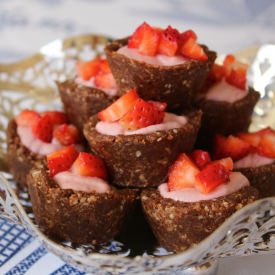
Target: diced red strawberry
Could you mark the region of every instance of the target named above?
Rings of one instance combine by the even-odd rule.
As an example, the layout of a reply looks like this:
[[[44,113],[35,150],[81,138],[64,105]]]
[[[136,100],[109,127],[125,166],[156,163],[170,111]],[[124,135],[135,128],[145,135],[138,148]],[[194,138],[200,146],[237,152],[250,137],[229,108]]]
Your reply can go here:
[[[100,62],[100,72],[103,73],[111,73],[111,71],[108,61],[105,59],[101,59]]]
[[[259,145],[261,138],[261,136],[257,133],[240,133],[239,132],[238,137],[251,145],[251,146],[256,147]]]
[[[131,109],[135,102],[139,97],[136,91],[137,90],[131,90],[125,94],[108,107],[100,112],[98,114],[98,118],[102,121],[112,122],[117,121],[121,118]]]
[[[176,53],[178,49],[179,43],[180,34],[177,29],[175,29],[170,26],[168,26],[165,30],[161,32],[160,37],[157,53],[169,56],[174,56]]]
[[[226,169],[228,171],[232,171],[233,169],[233,162],[232,158],[228,157],[227,158],[223,158],[212,162],[213,163],[219,163],[223,165]]]
[[[245,141],[237,137],[235,137],[231,135],[228,137],[224,137],[220,135],[216,135],[215,139],[214,148],[214,154],[217,159],[223,158],[226,157],[230,157],[234,160],[236,160],[240,159],[248,154],[250,150],[251,146]]]
[[[76,150],[74,146],[70,146],[54,152],[48,155],[47,156],[47,161],[48,167],[50,171],[50,174],[53,178],[57,173],[69,170],[74,162],[78,155],[78,151]]]
[[[234,86],[243,90],[245,90],[246,86],[246,75],[248,66],[245,64],[243,64],[238,62],[233,65],[231,70],[229,74],[226,77],[226,81],[230,84]]]
[[[208,193],[215,189],[218,186],[229,181],[229,177],[230,173],[222,164],[217,162],[213,162],[213,163],[208,164],[205,168],[196,175],[196,179],[195,188],[199,190],[200,192],[204,193]]]
[[[223,64],[225,76],[229,75],[231,71],[232,67],[236,60],[237,59],[233,56],[235,55],[229,54],[225,57],[225,58],[223,62]]]
[[[148,126],[157,124],[162,123],[165,113],[164,111],[159,110],[159,106],[156,104],[151,102],[147,102],[140,98],[134,104],[130,111],[125,114],[119,121],[123,128],[130,130],[133,130],[146,127]]]
[[[61,124],[68,123],[68,119],[67,115],[63,112],[59,111],[47,111],[43,113],[43,116],[45,116],[49,117],[52,122],[53,125],[57,125]]]
[[[211,160],[209,153],[207,151],[199,150],[194,150],[191,155],[192,159],[199,168],[200,169],[204,168]]]
[[[189,38],[182,46],[180,50],[180,53],[185,57],[197,60],[204,61],[208,60],[208,56],[205,53],[202,47],[196,43],[196,42],[193,38]]]
[[[42,141],[50,143],[52,139],[54,125],[50,116],[46,114],[37,121],[32,127],[32,131],[34,135]]]
[[[186,154],[182,153],[170,169],[168,175],[168,187],[169,191],[174,191],[192,187],[196,185],[198,181],[196,177],[200,172],[198,168],[194,163]]]
[[[115,89],[116,87],[116,83],[114,78],[112,74],[113,73],[103,73],[95,76],[95,80],[94,82],[96,87],[104,89]]]
[[[140,26],[139,26],[131,37],[128,42],[128,47],[131,48],[138,48],[139,52],[140,53],[144,55],[154,56],[156,54],[158,46],[159,40],[159,32],[146,23],[145,22]]]
[[[275,158],[275,132],[274,131],[264,134],[260,141],[258,148],[258,153],[269,158]]]
[[[78,143],[80,138],[78,130],[75,126],[66,124],[61,124],[54,129],[53,135],[62,145],[67,146]]]
[[[77,175],[84,176],[101,178],[105,180],[107,180],[107,173],[104,162],[99,158],[94,155],[87,153],[84,152],[80,152],[77,158],[73,164],[72,167],[72,172]]]
[[[36,112],[28,109],[24,109],[16,118],[16,121],[17,125],[25,127],[31,127],[36,124],[41,117],[39,113]]]
[[[81,61],[77,63],[77,69],[78,75],[79,75],[85,80],[89,80],[89,79],[97,74],[100,68],[100,64],[101,62],[99,58],[96,58],[96,59],[86,62]]]
[[[153,104],[156,109],[160,111],[165,111],[167,107],[167,103],[165,102],[150,101],[147,101],[152,104]]]
[[[222,80],[222,77],[223,79],[225,73],[224,71],[224,67],[220,65],[214,63],[211,68],[211,70],[208,76],[211,80],[216,81],[214,82]]]
[[[179,42],[181,47],[184,44],[191,38],[195,41],[197,40],[197,36],[195,32],[192,30],[188,30],[184,32],[183,31],[180,35],[180,36]]]

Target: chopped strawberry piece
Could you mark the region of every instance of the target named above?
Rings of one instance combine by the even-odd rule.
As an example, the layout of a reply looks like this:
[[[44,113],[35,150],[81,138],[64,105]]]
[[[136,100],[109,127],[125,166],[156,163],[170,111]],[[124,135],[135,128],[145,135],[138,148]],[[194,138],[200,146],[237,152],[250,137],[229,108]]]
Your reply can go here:
[[[251,145],[251,146],[256,147],[259,145],[261,139],[261,135],[257,132],[255,133],[240,133],[239,132],[238,137]]]
[[[258,148],[259,155],[260,154],[269,158],[275,158],[275,133],[273,130],[272,132],[267,133],[261,138]]]
[[[170,26],[168,26],[162,33],[161,31],[160,38],[157,53],[169,56],[174,56],[176,53],[178,49],[179,43],[180,34],[177,29],[175,29]]]
[[[140,98],[134,104],[130,111],[125,114],[119,121],[120,123],[125,129],[132,130],[143,128],[148,126],[157,124],[162,123],[162,122],[164,118],[165,112],[159,108],[159,104],[154,102],[147,102]]]
[[[171,168],[168,174],[168,187],[169,191],[181,190],[183,189],[192,187],[197,184],[198,181],[196,177],[200,172],[198,168],[194,163],[186,154],[182,153],[178,158]]]
[[[102,121],[112,122],[117,121],[121,118],[131,109],[135,102],[139,97],[136,91],[137,90],[131,90],[125,94],[108,107],[100,112],[98,114],[98,118]]]
[[[68,119],[67,115],[63,112],[59,111],[47,111],[43,113],[43,116],[48,116],[52,122],[53,125],[57,125],[61,124],[68,123]]]
[[[221,184],[228,182],[230,173],[222,164],[217,162],[213,162],[213,163],[208,164],[205,168],[196,175],[196,181],[195,188],[201,192],[204,193],[208,193],[215,189],[215,188]]]
[[[197,60],[204,61],[208,60],[208,57],[201,46],[197,44],[195,40],[193,38],[189,38],[182,46],[180,50],[180,53],[185,57]]]
[[[100,72],[103,73],[111,73],[111,71],[108,61],[105,59],[101,59],[100,62]]]
[[[46,114],[37,121],[32,127],[32,131],[34,135],[35,136],[42,141],[50,143],[52,139],[53,133],[54,124],[53,123],[50,116]]]
[[[246,86],[246,75],[248,66],[245,64],[243,64],[238,62],[234,64],[229,74],[227,75],[226,80],[228,83],[234,86],[243,90],[245,90]]]
[[[78,75],[79,75],[85,80],[89,80],[90,78],[95,76],[99,71],[101,62],[99,58],[86,62],[81,61],[77,63],[77,69]]]
[[[33,127],[33,125],[35,125],[41,117],[40,114],[34,111],[27,109],[25,109],[16,117],[16,121],[17,125],[25,127]]]
[[[115,89],[116,87],[116,83],[114,78],[112,74],[113,73],[102,73],[104,74],[99,74],[95,76],[95,80],[94,82],[96,87],[104,89]]]
[[[237,137],[235,137],[231,135],[228,137],[224,137],[220,135],[216,135],[214,145],[214,154],[217,159],[226,157],[230,157],[234,160],[236,160],[240,159],[245,156],[250,152],[250,148],[251,148],[250,144]]]
[[[74,146],[70,146],[54,152],[48,155],[47,156],[47,161],[48,167],[50,171],[50,174],[53,178],[57,173],[69,170],[74,162],[78,155],[78,151],[76,150]]]
[[[153,104],[156,109],[160,111],[165,111],[167,107],[167,103],[165,102],[150,101],[147,101],[152,104]]]
[[[223,66],[219,65],[214,63],[211,68],[211,70],[208,76],[208,78],[216,82],[217,81],[221,81],[224,76],[225,73],[224,68]]]
[[[72,167],[72,172],[77,175],[84,176],[101,178],[105,180],[107,180],[107,173],[104,162],[101,159],[94,155],[88,153],[82,152],[80,152],[77,158],[73,164]]]
[[[228,157],[226,158],[221,159],[211,162],[214,163],[219,163],[223,165],[226,169],[228,171],[232,171],[233,169],[233,162],[232,158]]]
[[[158,46],[159,40],[159,31],[153,28],[148,24],[144,22],[143,24],[138,27],[134,33],[130,38],[128,42],[128,47],[131,48],[138,48],[139,52],[140,53],[144,55],[154,56],[156,54]]]
[[[211,160],[209,153],[207,151],[199,150],[194,150],[191,155],[192,159],[199,168],[200,169],[204,168]]]
[[[66,124],[61,124],[54,129],[53,135],[62,145],[66,146],[74,144],[76,144],[79,142],[80,138],[78,130],[75,126]]]
[[[225,58],[223,62],[224,72],[226,76],[230,74],[232,67],[236,60],[237,59],[233,56],[235,55],[229,54],[225,57]]]
[[[197,36],[195,32],[192,30],[188,30],[186,31],[181,33],[180,36],[179,40],[180,42],[181,47],[184,44],[191,38],[195,41],[197,40]]]

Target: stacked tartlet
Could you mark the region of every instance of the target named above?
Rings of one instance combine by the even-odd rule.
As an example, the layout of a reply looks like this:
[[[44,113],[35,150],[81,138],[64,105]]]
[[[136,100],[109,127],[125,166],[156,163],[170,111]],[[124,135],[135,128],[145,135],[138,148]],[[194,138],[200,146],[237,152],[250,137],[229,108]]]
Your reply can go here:
[[[246,66],[237,61],[231,56],[227,56],[222,67],[214,63],[217,54],[197,42],[197,35],[191,30],[181,32],[170,26],[165,29],[155,28],[144,22],[127,38],[115,40],[105,47],[106,59],[102,56],[89,61],[77,62],[75,78],[57,84],[66,114],[66,122],[50,122],[51,136],[47,130],[49,124],[37,127],[38,115],[40,121],[46,115],[28,111],[11,122],[8,131],[8,152],[11,170],[16,180],[28,186],[36,221],[48,234],[75,243],[86,243],[99,244],[107,242],[119,233],[133,209],[140,193],[143,212],[159,243],[170,251],[181,251],[192,245],[197,243],[210,234],[227,218],[238,209],[258,198],[258,191],[249,185],[249,180],[256,187],[246,171],[242,170],[248,179],[239,172],[233,172],[233,162],[230,154],[216,155],[220,160],[212,160],[206,151],[198,150],[193,151],[196,142],[209,147],[215,134],[229,135],[246,131],[250,123],[253,109],[259,97],[258,93],[252,90],[246,91]],[[40,128],[38,137],[49,143],[56,138],[63,142],[61,146],[42,155],[25,147],[21,133],[21,126],[33,129]],[[89,147],[88,152],[79,152],[76,145],[81,137],[85,138]],[[79,131],[73,126],[68,124],[68,120],[75,124]],[[37,135],[36,129],[31,133]],[[78,137],[72,138],[76,132]],[[227,95],[232,92],[235,96]]]

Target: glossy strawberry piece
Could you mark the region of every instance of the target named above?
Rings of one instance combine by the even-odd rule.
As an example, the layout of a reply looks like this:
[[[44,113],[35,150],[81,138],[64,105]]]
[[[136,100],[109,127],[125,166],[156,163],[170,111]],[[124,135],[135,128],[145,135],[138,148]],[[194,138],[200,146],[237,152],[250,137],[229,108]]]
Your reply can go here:
[[[110,73],[101,73],[95,76],[95,78],[94,83],[96,87],[104,89],[115,89],[116,87],[116,83],[114,78],[112,74]]]
[[[198,181],[196,177],[200,172],[198,168],[194,163],[187,155],[183,153],[178,158],[170,169],[169,173],[168,174],[168,187],[169,191],[174,191],[192,187],[196,185]]]
[[[53,135],[62,145],[67,146],[74,144],[76,144],[79,142],[80,138],[78,130],[75,126],[66,124],[61,124],[54,129]]]
[[[181,46],[187,42],[190,38],[194,40],[195,41],[197,41],[197,37],[196,33],[192,30],[189,30],[185,31],[180,34],[179,41],[180,46]]]
[[[214,145],[214,152],[215,158],[220,159],[218,158],[230,157],[234,160],[236,160],[240,159],[245,156],[250,152],[251,145],[248,143],[237,137],[235,137],[231,135],[228,137],[224,137],[220,135],[216,135]]]
[[[245,64],[240,63],[236,63],[232,68],[230,72],[226,77],[226,81],[230,84],[240,89],[245,90],[246,88],[246,81],[247,67],[249,67]]]
[[[45,142],[50,143],[52,139],[53,135],[53,131],[54,125],[50,116],[46,114],[37,121],[32,127],[32,131],[34,135],[35,136],[39,139]]]
[[[100,64],[101,62],[99,58],[92,60],[87,62],[81,61],[77,63],[77,69],[78,75],[80,75],[84,80],[88,80],[93,77],[98,73],[100,68]]]
[[[88,153],[82,152],[80,152],[77,158],[73,164],[72,167],[72,172],[77,175],[84,176],[101,178],[105,180],[107,180],[107,173],[104,162],[101,159],[94,155]]]
[[[200,169],[204,168],[211,160],[209,153],[207,151],[199,150],[194,150],[191,155],[192,159],[198,167]]]
[[[275,158],[275,132],[273,131],[268,132],[270,133],[265,133],[261,139],[258,147],[258,151],[260,154],[269,158]]]
[[[50,117],[49,118],[51,121],[53,125],[57,125],[61,124],[68,123],[68,119],[67,115],[63,112],[59,111],[47,111],[42,114],[44,116]]]
[[[121,118],[131,109],[135,102],[139,97],[136,91],[135,90],[131,90],[125,94],[105,109],[98,113],[98,117],[101,121],[112,122],[117,121]]]
[[[54,152],[48,155],[47,156],[47,163],[50,173],[52,177],[56,175],[58,173],[69,170],[74,162],[78,155],[78,153],[74,146],[70,146]]]
[[[211,70],[208,76],[208,78],[216,82],[217,81],[221,81],[223,78],[225,73],[224,68],[222,65],[216,64],[214,63],[211,68]]]
[[[41,117],[39,113],[36,112],[28,109],[24,109],[16,118],[16,121],[17,125],[25,127],[31,127],[36,124]]]
[[[143,24],[139,26],[130,38],[128,42],[128,47],[131,48],[138,48],[139,52],[140,53],[144,55],[153,56],[156,54],[158,46],[159,40],[159,31],[153,28],[148,24],[145,21]]]
[[[105,59],[100,59],[100,70],[99,68],[100,73],[111,73],[111,71],[108,61]]]
[[[223,64],[224,72],[225,76],[229,75],[232,69],[233,65],[236,61],[236,59],[234,55],[230,54],[228,54],[225,58],[223,62]]]
[[[123,127],[124,128],[128,130],[134,130],[157,124],[162,123],[164,118],[165,113],[164,111],[159,109],[159,107],[158,103],[147,102],[140,98],[136,101],[131,109],[119,120],[120,123]]]
[[[233,166],[234,164],[232,158],[228,157],[227,158],[223,158],[212,162],[213,163],[219,163],[224,166],[226,170],[230,172],[231,171],[233,170]]]
[[[222,164],[217,162],[214,162],[209,164],[202,170],[196,176],[197,182],[196,180],[195,188],[199,190],[202,193],[208,193],[212,191],[218,186],[229,181],[229,177],[230,173]]]
[[[196,42],[193,38],[189,38],[182,46],[180,50],[180,52],[183,56],[188,58],[197,60],[204,61],[208,60],[208,56],[205,53],[202,47],[196,43]]]
[[[179,46],[179,42],[180,34],[177,29],[175,29],[170,26],[168,26],[165,30],[160,33],[160,36],[158,48],[158,54],[161,54],[169,56],[173,56],[175,55],[177,51]]]

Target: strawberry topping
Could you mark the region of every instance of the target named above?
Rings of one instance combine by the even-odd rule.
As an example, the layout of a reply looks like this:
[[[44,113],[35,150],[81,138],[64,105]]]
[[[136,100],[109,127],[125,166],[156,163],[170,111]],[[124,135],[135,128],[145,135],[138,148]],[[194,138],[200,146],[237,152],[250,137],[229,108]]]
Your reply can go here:
[[[194,150],[191,155],[192,159],[199,168],[200,169],[204,168],[211,160],[209,153],[206,151],[201,150],[197,149],[199,150]]]
[[[198,175],[200,171],[199,169],[187,155],[183,153],[178,158],[172,166],[168,174],[168,187],[169,191],[172,191],[179,190],[192,187],[196,185],[198,180],[197,180],[196,176]]]
[[[245,141],[237,137],[231,135],[228,137],[224,137],[220,135],[216,135],[215,139],[214,154],[215,158],[219,158],[230,157],[234,160],[237,160],[242,158],[248,154],[250,150],[251,146]]]
[[[17,125],[25,127],[32,127],[39,121],[41,117],[39,113],[36,112],[28,109],[24,109],[16,118],[16,121]]]
[[[78,130],[75,126],[66,124],[61,124],[54,129],[53,135],[62,145],[67,146],[74,144],[76,144],[79,142],[80,138]]]
[[[101,178],[105,180],[107,180],[107,171],[104,163],[101,159],[94,155],[84,152],[80,152],[77,158],[73,164],[72,167],[72,172],[77,175]]]
[[[53,125],[57,125],[61,124],[68,123],[68,119],[67,115],[63,112],[59,111],[47,111],[42,114],[44,116],[48,116],[50,119]]]
[[[58,173],[69,170],[78,155],[78,151],[76,150],[74,146],[69,146],[57,151],[47,155],[47,163],[50,173],[52,177]]]
[[[200,150],[196,150],[191,153],[191,158],[185,154],[181,154],[173,165],[172,165],[168,174],[168,190],[171,191],[182,190],[186,188],[195,188],[199,191],[203,193],[208,193],[214,190],[218,186],[229,181],[229,175],[233,168],[233,162],[231,158],[226,158],[214,161],[211,161],[209,154],[205,151]]]
[[[138,27],[128,41],[128,47],[138,49],[139,53],[142,54],[152,56],[158,54],[170,56],[175,56],[176,54],[180,54],[187,58],[203,61],[208,60],[208,56],[205,54],[204,50],[197,42],[197,36],[191,29],[181,33],[176,29],[169,26],[163,30],[158,28],[154,28],[145,22]]]
[[[96,87],[103,89],[115,89],[116,87],[116,83],[114,78],[112,74],[113,73],[103,73],[95,76],[95,78],[94,83]]]
[[[37,121],[32,127],[32,131],[35,136],[39,139],[45,142],[50,143],[52,139],[53,135],[53,130],[54,124],[52,123],[51,116],[50,116],[46,114]]]
[[[213,163],[208,164],[205,168],[196,175],[196,179],[197,179],[195,187],[201,192],[204,193],[208,193],[215,189],[218,186],[223,183],[225,183],[229,181],[229,177],[230,173],[222,164],[217,162],[213,162]]]
[[[87,62],[81,61],[80,60],[77,64],[77,69],[78,75],[80,75],[84,80],[88,80],[93,77],[99,72],[100,68],[100,63],[101,63],[99,58],[97,58],[95,59]]]
[[[214,149],[214,153],[216,157],[224,157],[229,156],[234,160],[238,160],[242,158],[250,153],[256,153],[263,156],[270,158],[275,158],[275,131],[269,127],[263,129],[256,132],[250,133],[238,133],[237,137],[233,136],[225,137],[219,135],[215,137]]]
[[[130,90],[112,104],[105,109],[98,113],[98,116],[101,121],[112,122],[118,121],[121,118],[130,110],[135,102],[139,97],[136,91],[137,90]]]
[[[152,125],[158,124],[162,122],[164,118],[165,113],[164,111],[166,107],[166,103],[161,103],[157,102],[157,103],[150,101],[147,102],[140,98],[133,104],[133,105],[130,111],[122,117],[119,121],[123,128],[130,130],[134,130]]]

